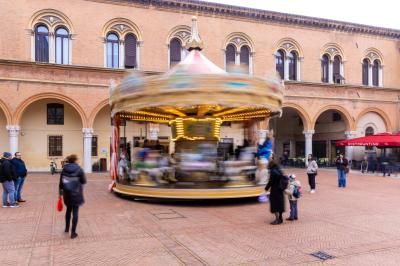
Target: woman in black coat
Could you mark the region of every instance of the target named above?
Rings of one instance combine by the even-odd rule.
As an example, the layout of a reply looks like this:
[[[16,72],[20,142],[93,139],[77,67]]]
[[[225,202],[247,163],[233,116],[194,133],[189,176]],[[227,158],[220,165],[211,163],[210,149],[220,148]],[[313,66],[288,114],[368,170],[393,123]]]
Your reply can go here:
[[[86,184],[86,178],[83,170],[77,163],[78,159],[76,155],[69,155],[66,160],[66,164],[63,169],[60,176],[59,191],[60,195],[63,195],[64,203],[67,207],[66,214],[65,218],[66,222],[65,232],[68,233],[69,231],[71,216],[71,212],[73,215],[71,233],[71,237],[72,239],[77,237],[76,229],[78,221],[78,217],[79,207],[84,203],[83,190],[83,185]]]
[[[270,178],[265,188],[267,192],[270,188],[270,211],[275,214],[276,218],[271,224],[275,225],[283,222],[282,214],[285,210],[284,195],[284,189],[281,189],[281,181],[283,174],[281,170],[272,157],[268,164],[268,166],[270,173]]]

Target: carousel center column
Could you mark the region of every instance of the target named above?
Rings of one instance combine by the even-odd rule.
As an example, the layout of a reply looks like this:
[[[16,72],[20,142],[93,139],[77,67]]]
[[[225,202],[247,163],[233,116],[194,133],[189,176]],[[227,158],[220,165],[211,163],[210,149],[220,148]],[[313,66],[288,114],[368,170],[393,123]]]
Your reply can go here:
[[[83,164],[85,173],[91,173],[92,171],[92,161],[91,157],[92,143],[93,132],[93,128],[84,128],[82,129],[83,135],[84,144],[83,157]]]
[[[345,156],[349,161],[350,162],[352,160],[353,156],[353,146],[346,146],[345,149]],[[346,139],[351,139],[355,137],[357,132],[355,131],[346,131],[345,134]]]
[[[258,144],[262,145],[266,139],[267,135],[269,132],[269,126],[268,128],[269,122],[269,118],[265,118],[264,120],[258,122],[257,129]]]
[[[305,164],[308,165],[308,163],[307,158],[309,154],[312,154],[312,137],[315,132],[314,130],[306,130],[302,132],[305,136]]]

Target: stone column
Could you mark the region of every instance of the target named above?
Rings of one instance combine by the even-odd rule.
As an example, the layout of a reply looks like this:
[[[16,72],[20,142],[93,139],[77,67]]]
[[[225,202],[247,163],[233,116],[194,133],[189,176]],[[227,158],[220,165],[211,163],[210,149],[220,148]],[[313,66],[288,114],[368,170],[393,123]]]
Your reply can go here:
[[[307,158],[308,154],[312,154],[312,137],[315,132],[314,130],[307,130],[303,131],[303,133],[305,136],[305,162],[307,166]]]
[[[328,83],[333,83],[333,61],[331,60],[329,60],[328,76]]]
[[[302,58],[299,57],[297,61],[296,72],[296,79],[297,81],[301,81],[301,62]]]
[[[289,60],[287,56],[284,56],[284,80],[289,80]]]
[[[19,151],[19,140],[20,126],[18,125],[7,125],[6,128],[8,130],[9,136],[9,152],[14,155],[15,153],[15,152]]]
[[[106,69],[107,65],[107,43],[105,38],[104,40],[104,44],[103,42],[104,50],[104,66]]]
[[[49,63],[54,63],[56,62],[55,49],[55,33],[53,32],[49,32],[49,39],[48,43],[49,47],[48,52],[49,50]]]
[[[31,31],[31,61],[34,62],[35,62],[35,36],[34,31]]]
[[[373,75],[372,66],[371,64],[368,64],[368,86],[372,86],[373,85],[372,76]]]
[[[119,45],[119,67],[120,69],[124,69],[125,67],[125,54],[124,56],[125,52],[125,45],[124,41],[120,40]]]
[[[68,46],[69,50],[68,55],[68,64],[71,65],[72,63],[72,47],[73,41],[71,40],[73,40],[71,35],[70,34]]]
[[[240,65],[240,52],[236,52],[235,55],[235,65]]]
[[[346,146],[345,149],[345,157],[350,161],[352,160],[353,156],[353,146]],[[346,131],[345,134],[346,139],[351,139],[355,137],[356,135],[356,131]]]
[[[84,128],[82,129],[83,135],[84,148],[83,153],[83,164],[85,173],[91,173],[92,171],[92,163],[91,156],[92,144],[93,128]]]

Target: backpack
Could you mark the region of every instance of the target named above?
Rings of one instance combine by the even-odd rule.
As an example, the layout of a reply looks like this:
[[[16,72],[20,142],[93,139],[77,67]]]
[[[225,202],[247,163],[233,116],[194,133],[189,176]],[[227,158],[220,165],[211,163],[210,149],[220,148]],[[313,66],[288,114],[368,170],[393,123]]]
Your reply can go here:
[[[299,186],[294,186],[293,195],[293,197],[297,199],[301,197],[301,187]]]
[[[79,177],[74,177],[76,176],[71,177],[63,175],[62,178],[63,190],[70,192],[72,192],[79,193],[80,191],[81,184],[79,180]]]
[[[289,177],[285,175],[282,174],[280,180],[279,187],[282,191],[283,190],[287,189],[289,182]]]

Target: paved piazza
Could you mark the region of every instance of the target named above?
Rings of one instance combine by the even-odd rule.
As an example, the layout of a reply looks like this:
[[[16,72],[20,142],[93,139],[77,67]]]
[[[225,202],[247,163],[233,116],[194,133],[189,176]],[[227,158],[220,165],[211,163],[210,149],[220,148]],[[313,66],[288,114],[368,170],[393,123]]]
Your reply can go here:
[[[23,196],[29,201],[18,209],[0,209],[0,265],[290,265],[294,264],[307,265],[329,264],[336,265],[400,265],[400,179],[352,173],[348,179],[348,189],[337,189],[335,172],[330,170],[320,170],[316,194],[304,193],[299,204],[299,221],[273,226],[268,223],[273,219],[268,210],[268,204],[259,203],[255,200],[199,203],[150,203],[119,198],[106,190],[109,180],[106,175],[90,174],[86,191],[86,204],[81,208],[77,239],[71,240],[64,232],[64,214],[57,212],[55,208],[57,195],[58,177],[45,174],[32,174],[27,181]],[[320,251],[336,257],[325,262],[309,254]],[[302,170],[292,170],[299,175],[305,189],[306,180]]]

